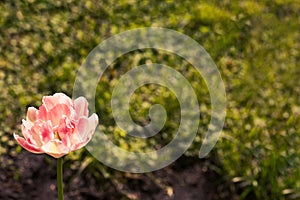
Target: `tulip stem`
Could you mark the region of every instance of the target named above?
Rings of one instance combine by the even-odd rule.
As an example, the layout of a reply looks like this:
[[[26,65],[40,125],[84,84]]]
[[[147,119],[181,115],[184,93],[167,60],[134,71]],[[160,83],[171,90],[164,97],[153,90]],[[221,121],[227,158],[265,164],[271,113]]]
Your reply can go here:
[[[63,159],[62,157],[57,159],[57,180],[58,196],[58,200],[62,200],[64,199],[63,190]]]

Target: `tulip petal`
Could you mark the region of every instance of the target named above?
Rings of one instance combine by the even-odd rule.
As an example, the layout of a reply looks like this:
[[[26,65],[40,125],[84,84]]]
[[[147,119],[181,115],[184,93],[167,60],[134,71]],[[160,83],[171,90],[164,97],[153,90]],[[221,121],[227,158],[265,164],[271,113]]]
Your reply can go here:
[[[85,136],[89,129],[89,123],[88,118],[84,117],[81,117],[78,121],[72,137],[72,146],[71,150],[76,150],[80,148],[81,144],[83,144],[85,142],[86,138]]]
[[[94,113],[92,116],[87,119],[88,118],[80,118],[79,122],[77,125],[77,130],[74,135],[75,135],[75,142],[73,142],[73,145],[71,149],[72,151],[75,150],[79,149],[86,145],[91,139],[93,135],[95,130],[98,123],[98,118],[97,114]]]
[[[90,140],[92,138],[86,138],[85,141],[84,141],[77,143],[73,144],[71,150],[74,151],[80,149],[86,145]]]
[[[74,100],[74,105],[76,113],[77,119],[78,119],[82,116],[88,117],[88,104],[87,100],[83,97],[78,97],[78,98]]]
[[[54,139],[54,135],[52,127],[51,121],[47,121],[47,122],[42,123],[40,127],[40,132],[36,134],[39,135],[40,135],[42,143],[44,144],[48,142],[49,141]]]
[[[14,133],[14,137],[21,146],[27,150],[33,153],[40,154],[40,153],[44,153],[40,148],[35,145],[31,144],[26,140],[22,137],[21,137],[18,135]]]
[[[56,126],[59,125],[60,120],[65,116],[65,117],[69,117],[71,114],[71,112],[70,107],[64,104],[59,104],[57,105],[50,110],[48,114],[50,121],[51,119],[52,125],[52,126]]]
[[[82,141],[84,140],[86,133],[87,132],[89,127],[89,123],[88,118],[84,117],[81,117],[78,122],[77,125],[76,129],[77,127],[76,133],[78,137],[79,140]]]
[[[91,137],[93,134],[98,124],[98,115],[95,113],[93,114],[88,118],[89,122],[89,128],[88,137]]]
[[[87,138],[91,138],[91,137],[93,134],[98,123],[98,118],[97,113],[96,115],[95,113],[91,115],[88,119],[88,124],[86,128],[86,130],[83,135],[81,135],[82,140],[85,140]]]
[[[57,140],[52,140],[54,141],[50,141],[46,144],[41,147],[42,150],[46,153],[56,158],[62,157],[63,156],[69,153],[70,151],[68,147],[64,145],[61,141]]]
[[[31,134],[30,131],[33,125],[33,124],[23,119],[22,122],[22,133],[26,140],[29,138],[31,138]]]
[[[47,111],[49,111],[58,104],[64,104],[68,106],[73,106],[73,102],[72,101],[69,97],[62,93],[57,93],[52,96],[44,96],[42,100],[43,104],[45,107]]]
[[[39,147],[42,144],[41,141],[39,134],[40,131],[38,129],[37,133],[38,131],[37,135],[34,130],[35,128],[34,129],[34,124],[31,123],[25,120],[22,120],[22,133],[25,139],[26,140],[30,143]]]
[[[70,147],[71,145],[71,136],[73,133],[75,128],[75,124],[72,120],[71,122],[66,116],[65,118],[60,120],[59,126],[57,130],[58,130],[58,133],[61,140],[66,146]]]
[[[48,119],[48,116],[47,111],[44,105],[43,105],[39,107],[38,115],[38,119],[45,121],[49,120]]]
[[[36,121],[36,120],[38,116],[38,111],[37,109],[33,107],[29,107],[27,113],[26,120],[32,122]]]
[[[49,141],[54,139],[54,136],[51,121],[45,121],[37,120],[32,127],[30,131],[30,138],[39,146],[41,146]]]

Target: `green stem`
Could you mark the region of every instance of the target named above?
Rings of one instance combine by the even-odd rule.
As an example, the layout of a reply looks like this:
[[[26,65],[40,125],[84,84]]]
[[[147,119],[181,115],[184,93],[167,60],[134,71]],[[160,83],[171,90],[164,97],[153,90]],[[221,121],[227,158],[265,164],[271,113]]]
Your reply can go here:
[[[63,159],[62,157],[57,159],[57,180],[58,196],[58,200],[62,200],[64,199],[63,192]]]

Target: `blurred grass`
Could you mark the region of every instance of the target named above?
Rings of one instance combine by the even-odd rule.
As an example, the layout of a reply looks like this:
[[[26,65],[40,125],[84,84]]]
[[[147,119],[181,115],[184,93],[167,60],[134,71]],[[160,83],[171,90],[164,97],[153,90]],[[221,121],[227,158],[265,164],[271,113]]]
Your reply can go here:
[[[12,138],[12,132],[20,132],[20,124],[28,106],[39,106],[42,96],[62,91],[71,96],[77,69],[91,50],[102,41],[110,36],[132,28],[154,26],[170,28],[188,35],[200,43],[210,53],[220,70],[227,90],[227,116],[222,137],[210,156],[219,161],[218,168],[220,173],[235,183],[236,190],[242,190],[240,199],[254,194],[257,199],[300,199],[299,145],[300,141],[300,87],[299,48],[300,4],[297,0],[229,1],[175,1],[162,2],[158,1],[91,1],[71,0],[54,2],[29,0],[30,1],[0,1],[0,8],[0,114],[0,154],[16,155],[15,144]],[[196,75],[194,68],[180,58],[162,51],[145,50],[133,52],[123,56],[111,66],[99,83],[96,106],[98,113],[101,117],[103,131],[116,143],[125,149],[146,151],[148,147],[158,148],[172,139],[172,135],[178,126],[178,103],[172,93],[163,87],[143,86],[131,99],[131,113],[136,123],[147,124],[147,115],[149,107],[155,103],[160,103],[166,106],[169,115],[174,117],[169,119],[161,134],[147,141],[130,139],[115,126],[109,105],[112,87],[121,75],[133,66],[144,64],[148,61],[162,63],[173,67],[187,77],[197,93],[201,106],[202,117],[198,135],[186,155],[196,157],[210,117],[210,105],[208,91],[200,75]],[[68,159],[87,159],[74,156]]]

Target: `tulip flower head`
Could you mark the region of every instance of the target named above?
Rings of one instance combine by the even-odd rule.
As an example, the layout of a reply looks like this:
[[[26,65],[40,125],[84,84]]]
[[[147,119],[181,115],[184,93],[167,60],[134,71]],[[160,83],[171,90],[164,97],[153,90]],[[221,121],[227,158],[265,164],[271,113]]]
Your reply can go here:
[[[42,100],[42,105],[37,109],[33,107],[29,107],[27,113],[26,120],[22,120],[22,133],[24,138],[14,134],[14,137],[21,146],[30,152],[38,154],[45,153],[57,158],[61,157],[85,146],[91,139],[98,123],[98,116],[94,112],[89,118],[88,113],[88,102],[84,97],[80,97],[74,100],[62,93],[57,93],[52,96],[44,96]]]

